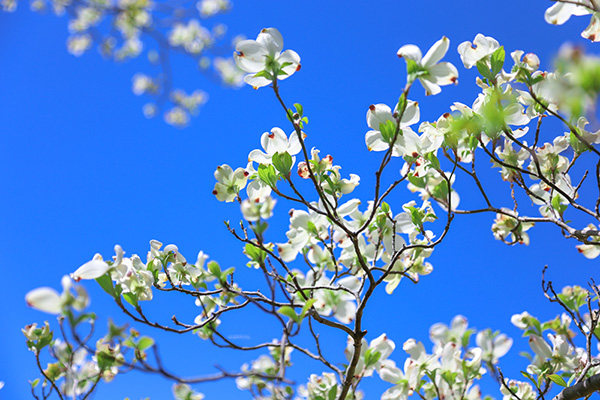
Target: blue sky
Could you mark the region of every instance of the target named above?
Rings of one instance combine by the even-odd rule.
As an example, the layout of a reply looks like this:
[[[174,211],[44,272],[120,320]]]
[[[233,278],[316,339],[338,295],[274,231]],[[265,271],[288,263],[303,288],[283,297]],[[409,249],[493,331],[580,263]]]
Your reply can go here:
[[[37,377],[33,356],[28,352],[20,328],[27,324],[54,318],[25,307],[24,294],[38,286],[60,287],[60,280],[98,252],[109,258],[118,242],[128,254],[146,254],[150,238],[176,244],[190,260],[202,249],[225,267],[236,266],[240,275],[253,282],[240,246],[225,230],[222,220],[239,221],[239,207],[217,202],[211,194],[216,165],[245,166],[248,152],[259,147],[261,133],[277,125],[290,131],[270,89],[225,90],[204,78],[190,59],[175,58],[174,83],[186,89],[203,88],[211,97],[188,129],[178,130],[158,120],[146,120],[140,111],[144,101],[130,92],[132,74],[152,71],[143,59],[120,64],[104,60],[95,50],[77,59],[65,51],[67,19],[31,13],[24,3],[15,14],[0,13],[0,170],[3,192],[0,198],[0,240],[5,251],[0,265],[5,283],[0,299],[3,320],[0,335],[0,379],[6,382],[0,398],[27,398],[28,380]],[[282,94],[288,103],[301,102],[309,119],[307,144],[332,155],[344,174],[357,173],[363,179],[355,194],[367,202],[380,154],[367,152],[364,142],[366,109],[372,103],[394,104],[404,84],[405,64],[394,55],[401,45],[411,43],[425,50],[445,34],[452,42],[446,59],[459,67],[460,85],[444,88],[441,95],[426,99],[420,85],[410,95],[421,104],[421,120],[436,120],[455,101],[471,104],[477,93],[474,70],[465,71],[455,50],[457,45],[481,33],[494,37],[510,51],[518,49],[538,54],[545,69],[563,41],[584,42],[579,36],[589,18],[577,18],[558,28],[545,24],[542,14],[551,2],[506,0],[501,3],[467,1],[379,2],[375,7],[361,1],[250,2],[238,0],[231,12],[219,18],[228,25],[230,35],[242,33],[252,39],[264,26],[279,28],[288,47],[302,56],[302,70],[283,83]],[[375,298],[366,321],[369,340],[386,331],[398,347],[392,359],[404,360],[401,344],[411,336],[428,344],[428,327],[463,313],[476,328],[492,327],[517,338],[520,332],[509,323],[511,315],[525,310],[544,319],[560,313],[544,299],[540,289],[541,268],[548,263],[550,278],[560,285],[581,284],[597,273],[597,262],[586,260],[553,228],[540,226],[531,230],[531,245],[510,248],[493,239],[490,229],[493,215],[456,218],[448,238],[430,257],[435,271],[416,286],[404,281],[392,297],[383,293]],[[215,362],[233,370],[259,355],[212,351],[209,345],[192,336],[155,335],[163,345],[166,360],[177,372],[194,375],[214,372]],[[97,398],[168,398],[171,384],[159,378],[131,374],[101,387]],[[195,308],[188,299],[160,298],[150,314],[166,322],[174,314],[194,317]],[[108,315],[123,323],[127,320],[94,285],[88,285],[94,310],[105,320]],[[231,335],[249,335],[251,341],[265,334],[246,313],[226,329]],[[197,388],[211,398],[250,398],[237,392],[233,381]],[[280,200],[270,235],[273,242],[284,242],[289,205]],[[522,339],[506,358],[505,372],[514,376],[526,365],[517,353],[528,347]],[[386,387],[375,377],[364,384],[370,398],[377,398]],[[470,186],[461,187],[457,179],[457,188],[465,205],[477,203]],[[403,187],[389,202],[395,211],[411,197]],[[310,372],[323,372],[297,357],[298,378]],[[488,174],[494,190],[507,196],[496,169]],[[346,339],[334,336],[327,344],[342,349]],[[398,160],[389,170],[398,170],[403,164]],[[487,391],[498,398],[494,384]]]

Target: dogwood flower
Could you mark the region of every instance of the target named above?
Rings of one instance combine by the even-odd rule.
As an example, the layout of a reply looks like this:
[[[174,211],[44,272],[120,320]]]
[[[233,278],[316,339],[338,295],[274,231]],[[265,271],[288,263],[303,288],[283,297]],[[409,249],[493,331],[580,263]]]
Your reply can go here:
[[[292,156],[298,154],[302,148],[296,133],[294,132],[290,135],[289,139],[283,130],[277,127],[273,127],[270,132],[264,132],[261,138],[261,144],[265,152],[257,149],[251,151],[248,156],[248,161],[254,161],[260,164],[272,164],[272,156],[276,153],[282,153],[286,152]],[[295,157],[292,158],[295,163]]]
[[[449,41],[448,37],[443,37],[433,45],[423,57],[420,49],[416,46],[411,44],[402,46],[397,53],[400,58],[404,58],[407,62],[407,68],[410,80],[418,79],[426,91],[426,95],[434,95],[441,92],[441,86],[457,83],[458,72],[454,66],[448,62],[439,62],[445,55],[448,49]]]
[[[491,37],[487,37],[481,34],[477,34],[472,44],[468,41],[461,43],[458,47],[458,52],[465,68],[469,69],[476,65],[480,60],[487,60],[492,53],[500,47],[498,41]]]
[[[279,31],[274,28],[266,28],[261,31],[256,40],[244,40],[237,43],[234,58],[239,68],[248,73],[250,73],[244,77],[244,81],[255,88],[266,86],[275,80],[283,80],[290,76],[301,68],[299,55],[294,50],[287,50],[282,53],[283,45],[283,39]]]
[[[218,182],[216,183],[212,193],[216,196],[219,201],[232,202],[236,197],[241,189],[245,187],[249,173],[241,167],[236,169],[235,172],[228,164],[223,164],[215,170],[214,175]]]

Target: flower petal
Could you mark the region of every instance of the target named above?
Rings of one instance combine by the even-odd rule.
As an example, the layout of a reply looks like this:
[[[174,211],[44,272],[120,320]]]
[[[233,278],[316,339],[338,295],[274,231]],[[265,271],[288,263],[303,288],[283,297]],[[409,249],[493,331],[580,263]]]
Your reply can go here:
[[[237,43],[236,48],[236,52],[234,52],[234,58],[238,67],[246,72],[255,73],[264,70],[265,68],[266,55],[268,55],[267,49],[261,44],[253,40],[245,40]]]
[[[428,51],[422,60],[422,65],[427,68],[433,67],[436,64],[442,59],[447,52],[449,46],[449,42],[450,42],[448,38],[444,36],[433,45]]]
[[[52,314],[59,314],[62,309],[62,304],[60,296],[56,290],[48,287],[41,287],[31,291],[26,294],[25,298],[27,305],[38,310]]]
[[[72,275],[72,279],[77,282],[82,279],[95,279],[100,277],[106,273],[111,267],[105,262],[99,259],[94,259],[84,264],[75,271]]]
[[[279,31],[275,28],[266,28],[261,31],[256,40],[256,41],[267,49],[268,53],[273,56],[280,52],[283,48],[283,40],[282,36]]]
[[[418,63],[421,61],[422,55],[421,51],[416,45],[408,44],[410,45],[405,45],[400,48],[397,52],[398,57],[410,59]]]

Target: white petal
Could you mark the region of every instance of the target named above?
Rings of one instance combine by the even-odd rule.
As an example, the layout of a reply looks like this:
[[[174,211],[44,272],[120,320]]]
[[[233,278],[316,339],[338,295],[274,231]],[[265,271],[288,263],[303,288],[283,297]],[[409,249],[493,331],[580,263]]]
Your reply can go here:
[[[262,76],[248,75],[247,74],[244,78],[244,82],[245,82],[250,85],[254,88],[256,89],[261,87],[268,86],[272,81]]]
[[[75,271],[72,275],[72,279],[77,282],[82,279],[95,279],[100,277],[106,273],[111,267],[105,262],[97,259],[94,259],[84,264]]]
[[[440,86],[433,82],[425,78],[419,78],[419,80],[424,88],[426,92],[426,95],[435,95],[441,92],[441,90]]]
[[[369,107],[366,118],[367,118],[367,124],[371,129],[376,130],[380,130],[380,124],[384,123],[389,120],[394,121],[393,115],[390,107],[385,104],[377,104]]]
[[[365,140],[367,147],[369,151],[384,151],[389,148],[389,144],[384,141],[381,132],[373,130],[370,131],[365,134]]]
[[[269,132],[265,132],[261,137],[261,144],[265,150],[268,155],[273,155],[278,152],[281,153],[287,151],[289,144],[287,136],[283,130],[279,128],[275,127]]]
[[[275,28],[264,28],[258,36],[256,41],[266,48],[270,55],[274,55],[280,52],[283,48],[283,40],[282,36],[279,31]]]
[[[448,38],[444,36],[439,40],[431,47],[423,58],[422,63],[423,67],[429,68],[433,66],[439,62],[443,58],[447,52],[449,46],[449,42],[450,42]]]
[[[256,149],[250,152],[248,156],[248,160],[250,161],[254,161],[260,164],[270,164],[272,163],[270,155],[266,154],[260,150]]]
[[[243,40],[245,41],[238,42],[236,46],[236,51],[234,54],[234,58],[239,68],[246,72],[255,73],[265,69],[266,56],[268,53],[267,49],[261,44],[253,40]]]
[[[48,287],[40,287],[27,293],[25,298],[27,305],[38,310],[52,314],[59,314],[62,309],[62,305],[60,296],[56,290]]]
[[[279,75],[278,77],[279,81],[287,78],[296,72],[300,69],[300,57],[295,51],[291,50],[287,50],[281,54],[277,59],[278,63],[281,65],[285,63],[292,63],[282,69],[287,75]]]
[[[421,51],[416,45],[408,44],[410,45],[405,45],[400,48],[397,52],[397,55],[402,58],[402,57],[413,60],[414,61],[418,63],[421,61],[422,55]]]
[[[405,127],[409,126],[418,122],[420,118],[420,110],[416,101],[408,100],[406,108],[402,117],[400,126]]]
[[[581,36],[594,42],[600,42],[600,20],[595,13],[591,18],[590,23],[586,29],[582,32]]]
[[[456,68],[451,63],[447,62],[443,62],[436,65],[429,69],[430,74],[428,78],[438,85],[442,86],[456,83],[458,76],[458,72]]]
[[[227,186],[231,184],[231,179],[233,172],[232,168],[228,165],[227,164],[223,164],[223,165],[217,167],[217,168],[214,173],[214,176],[217,181]]]

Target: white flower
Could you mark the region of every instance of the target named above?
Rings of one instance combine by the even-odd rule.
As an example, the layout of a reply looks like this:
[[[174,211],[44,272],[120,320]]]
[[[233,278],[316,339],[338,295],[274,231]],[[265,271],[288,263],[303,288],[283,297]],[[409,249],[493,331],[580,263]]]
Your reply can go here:
[[[244,218],[248,221],[257,221],[261,219],[266,219],[270,218],[273,214],[273,210],[276,202],[272,197],[268,196],[264,202],[260,203],[247,199],[242,202],[241,207],[241,211]]]
[[[248,172],[242,168],[238,168],[234,171],[228,164],[222,164],[224,165],[218,166],[214,173],[215,178],[218,182],[216,183],[212,193],[216,196],[219,201],[232,202],[236,197],[241,189],[245,187],[247,182]]]
[[[476,65],[481,60],[488,59],[491,54],[500,47],[498,41],[491,37],[487,37],[481,34],[477,34],[472,44],[468,41],[461,43],[458,47],[458,52],[465,67],[469,69]]]
[[[282,153],[286,152],[292,156],[293,156],[299,153],[301,149],[301,145],[298,139],[296,132],[292,132],[289,139],[282,129],[275,127],[269,132],[264,132],[261,138],[261,144],[265,152],[257,149],[250,152],[248,158],[249,161],[254,161],[260,164],[272,164],[272,156],[276,153]],[[294,163],[295,161],[295,157],[293,157]]]
[[[441,92],[441,86],[457,83],[458,72],[454,66],[448,62],[439,62],[445,55],[448,49],[449,41],[448,37],[443,37],[433,45],[423,57],[420,49],[414,45],[406,45],[401,47],[397,53],[398,56],[407,60],[407,64],[409,77],[412,75],[415,80],[417,77],[425,89],[427,95],[434,95]]]
[[[261,31],[256,40],[244,40],[237,43],[234,58],[239,68],[248,73],[245,77],[244,81],[255,88],[266,86],[276,79],[281,80],[285,79],[290,76],[301,68],[299,55],[295,52],[291,50],[282,51],[283,47],[283,39],[279,31],[274,28],[266,28]]]

